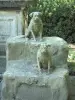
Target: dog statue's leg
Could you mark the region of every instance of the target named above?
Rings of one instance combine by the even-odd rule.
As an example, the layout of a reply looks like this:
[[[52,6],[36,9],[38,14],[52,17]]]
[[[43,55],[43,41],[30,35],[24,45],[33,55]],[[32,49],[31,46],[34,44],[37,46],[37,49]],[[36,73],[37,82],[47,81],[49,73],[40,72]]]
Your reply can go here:
[[[42,36],[43,30],[43,25],[41,21],[41,23],[40,30],[39,30],[40,42],[42,40]]]
[[[41,73],[41,68],[40,63],[37,58],[37,62],[39,73]]]
[[[40,33],[40,42],[42,39],[42,33]]]
[[[35,35],[34,34],[32,30],[31,32],[32,36],[35,41],[36,41]]]
[[[50,71],[50,65],[51,67],[50,61],[48,61],[48,74]]]

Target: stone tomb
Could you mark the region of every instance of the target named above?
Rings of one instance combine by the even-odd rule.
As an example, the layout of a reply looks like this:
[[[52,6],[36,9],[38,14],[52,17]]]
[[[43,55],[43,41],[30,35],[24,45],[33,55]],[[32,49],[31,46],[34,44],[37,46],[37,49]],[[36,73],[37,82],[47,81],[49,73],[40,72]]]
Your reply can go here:
[[[58,37],[44,37],[41,42],[38,41],[34,42],[34,40],[28,40],[24,38],[20,37],[13,37],[15,38],[10,38],[7,42],[7,62],[6,71],[3,76],[2,93],[2,99],[0,100],[67,100],[68,96],[67,82],[68,76],[67,61],[68,51],[68,47],[66,42],[62,39]],[[46,45],[50,45],[51,47],[50,51],[52,55],[52,60],[54,68],[50,73],[45,72],[39,73],[37,66],[37,61],[36,59],[37,51],[40,45],[44,43],[46,43]]]
[[[35,4],[36,0],[0,0],[0,74],[1,74],[5,71],[6,61],[6,41],[8,38],[24,34],[25,29],[27,28],[28,14],[28,7],[33,4]]]
[[[6,41],[8,37],[10,37],[25,34],[23,33],[25,29],[23,29],[27,27],[26,23],[27,25],[27,22],[28,18],[27,20],[28,14],[27,16],[28,12],[28,8],[30,4],[34,2],[34,4],[35,4],[34,0],[0,0],[0,41]]]

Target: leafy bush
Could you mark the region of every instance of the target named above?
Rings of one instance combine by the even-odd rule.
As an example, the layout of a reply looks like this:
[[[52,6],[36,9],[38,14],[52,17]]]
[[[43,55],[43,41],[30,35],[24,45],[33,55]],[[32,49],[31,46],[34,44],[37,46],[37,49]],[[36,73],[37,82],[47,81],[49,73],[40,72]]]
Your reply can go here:
[[[42,18],[44,24],[44,28],[43,32],[44,36],[57,36],[61,37],[67,41],[67,42],[71,42],[71,43],[75,42],[75,0],[38,0],[37,5],[35,7],[31,6],[29,10],[29,12],[38,11],[42,12],[43,15]]]

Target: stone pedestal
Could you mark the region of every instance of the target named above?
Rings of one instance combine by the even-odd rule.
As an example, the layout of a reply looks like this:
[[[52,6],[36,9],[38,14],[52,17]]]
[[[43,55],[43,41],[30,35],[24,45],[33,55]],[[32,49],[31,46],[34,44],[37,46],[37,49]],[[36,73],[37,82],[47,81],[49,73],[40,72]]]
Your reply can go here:
[[[23,38],[17,37],[10,39],[7,42],[7,62],[6,71],[3,76],[2,93],[2,100],[67,100],[68,96],[67,81],[68,76],[67,61],[68,52],[67,43],[62,39],[58,37],[44,37],[41,42],[38,41],[34,42],[34,40],[29,40],[29,41]],[[48,73],[46,72],[39,73],[37,66],[36,57],[38,48],[41,44],[45,43],[51,46],[50,53],[51,51],[52,57],[53,66],[55,66],[55,68],[52,72]]]

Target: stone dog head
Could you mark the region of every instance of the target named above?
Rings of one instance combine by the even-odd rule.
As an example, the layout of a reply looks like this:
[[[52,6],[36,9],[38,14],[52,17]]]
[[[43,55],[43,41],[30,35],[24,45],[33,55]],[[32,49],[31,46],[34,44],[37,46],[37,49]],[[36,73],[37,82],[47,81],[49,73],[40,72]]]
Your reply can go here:
[[[38,22],[38,21],[42,15],[42,13],[40,12],[32,12],[32,14],[31,12],[29,16],[32,17],[33,20],[37,22]]]
[[[51,45],[46,44],[42,44],[40,47],[40,49],[42,54],[48,53],[50,48],[51,48]]]

